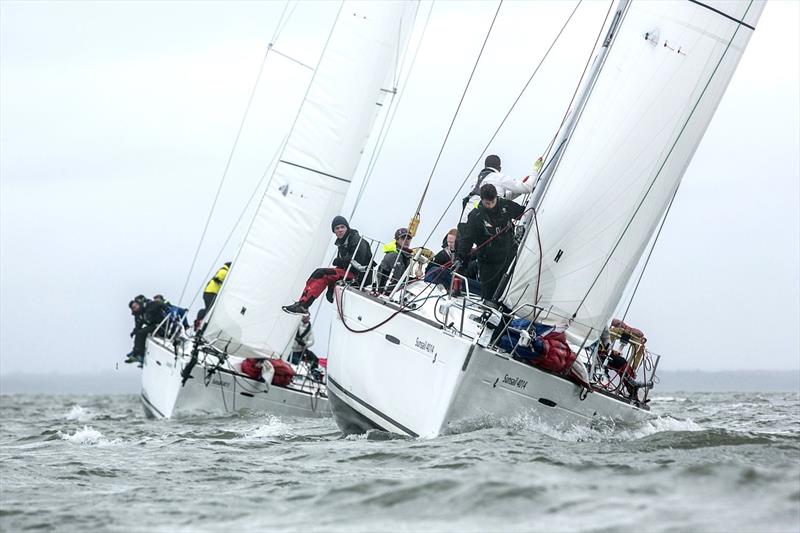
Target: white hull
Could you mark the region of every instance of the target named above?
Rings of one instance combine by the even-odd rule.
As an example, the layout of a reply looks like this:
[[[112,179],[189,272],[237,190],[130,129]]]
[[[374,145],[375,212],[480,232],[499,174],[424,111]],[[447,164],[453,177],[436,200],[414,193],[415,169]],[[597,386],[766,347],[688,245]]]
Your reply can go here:
[[[339,317],[333,322],[328,363],[328,389],[332,410],[338,424],[344,433],[362,432],[372,427],[411,436],[433,437],[463,425],[489,417],[500,418],[528,415],[536,416],[555,424],[586,424],[603,418],[623,422],[634,422],[648,417],[649,413],[626,402],[599,392],[582,394],[583,389],[571,381],[512,359],[506,355],[485,349],[469,338],[448,332],[421,312],[399,314],[373,331],[362,333],[349,332]],[[355,291],[338,289],[347,326],[359,331],[384,321],[397,310],[396,306]]]
[[[143,366],[141,399],[146,415],[155,418],[170,418],[177,415],[196,414],[222,414],[247,410],[272,413],[279,416],[320,417],[330,416],[328,400],[316,392],[274,386],[248,378],[228,368],[218,369],[206,384],[206,367],[201,356],[185,386],[181,385],[181,370],[189,360],[189,354],[180,350],[177,359],[171,344],[164,344],[161,339],[151,338],[147,340],[145,360]]]

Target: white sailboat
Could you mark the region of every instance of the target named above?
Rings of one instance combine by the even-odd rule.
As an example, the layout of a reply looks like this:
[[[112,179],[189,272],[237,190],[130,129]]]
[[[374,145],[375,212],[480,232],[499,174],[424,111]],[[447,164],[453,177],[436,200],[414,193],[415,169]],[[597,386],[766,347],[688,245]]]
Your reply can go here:
[[[648,417],[647,393],[659,359],[645,350],[643,334],[612,321],[639,262],[665,214],[686,169],[722,97],[764,7],[763,1],[642,1],[620,0],[605,26],[591,66],[528,203],[530,209],[524,223],[526,231],[504,300],[516,318],[528,318],[544,325],[565,327],[568,340],[591,381],[591,390],[566,377],[517,360],[516,351],[526,347],[533,328],[522,328],[510,352],[495,345],[490,325],[500,323],[501,312],[469,294],[455,298],[442,287],[406,278],[388,297],[343,284],[337,287],[338,316],[332,325],[328,366],[328,392],[336,422],[346,434],[376,428],[407,435],[431,437],[483,417],[537,416],[556,423],[590,423],[599,419],[630,423]],[[619,380],[610,386],[613,376],[594,347],[606,327],[644,390],[626,390]]]
[[[244,358],[280,358],[287,353],[300,319],[282,313],[280,307],[299,295],[310,272],[324,262],[331,237],[330,220],[339,213],[362,153],[386,95],[394,92],[393,78],[398,61],[409,40],[417,5],[409,1],[373,2],[348,0],[342,3],[335,22],[251,226],[200,333],[192,338],[148,338],[143,366],[141,400],[147,415],[162,418],[190,412],[226,412],[249,409],[293,416],[330,416],[324,384],[302,374],[284,388],[246,377],[239,366]]]

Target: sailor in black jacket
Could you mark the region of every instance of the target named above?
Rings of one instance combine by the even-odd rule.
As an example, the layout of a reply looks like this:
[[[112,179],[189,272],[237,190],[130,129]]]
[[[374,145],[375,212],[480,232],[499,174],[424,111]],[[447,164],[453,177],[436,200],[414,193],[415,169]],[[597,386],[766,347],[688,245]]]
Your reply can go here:
[[[481,202],[470,214],[466,223],[460,226],[455,256],[462,266],[466,264],[473,245],[478,245],[477,254],[482,295],[488,300],[492,300],[504,273],[516,253],[516,247],[514,239],[513,221],[521,216],[525,211],[524,207],[512,201],[502,198],[498,198],[496,188],[490,184],[485,184],[480,189]]]
[[[368,275],[371,265],[371,254],[369,244],[361,238],[357,230],[350,228],[346,219],[342,216],[335,216],[331,224],[331,229],[336,236],[337,257],[332,261],[334,268],[318,268],[311,275],[307,281],[301,297],[297,302],[281,308],[287,313],[302,315],[308,314],[308,309],[318,296],[327,289],[326,297],[329,302],[333,302],[334,296],[334,289],[336,282],[345,278],[348,267],[347,280],[360,284],[364,276]]]

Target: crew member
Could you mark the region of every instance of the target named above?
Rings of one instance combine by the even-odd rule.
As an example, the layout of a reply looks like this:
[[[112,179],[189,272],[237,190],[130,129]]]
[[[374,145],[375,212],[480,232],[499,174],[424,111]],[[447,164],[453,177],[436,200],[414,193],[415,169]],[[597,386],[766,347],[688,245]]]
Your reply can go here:
[[[146,339],[149,334],[153,333],[166,316],[166,309],[163,302],[138,297],[129,303],[129,307],[135,320],[135,327],[133,332],[134,342],[133,351],[129,353],[125,362],[128,363],[139,362],[140,364],[144,361]]]
[[[304,315],[296,331],[293,343],[292,349],[291,364],[298,365],[305,355],[310,355],[307,360],[316,362],[317,358],[309,348],[314,344],[314,339],[310,319],[308,315]]]
[[[333,261],[333,268],[317,268],[308,279],[300,299],[291,305],[281,307],[284,311],[290,314],[304,315],[308,313],[308,309],[322,292],[327,289],[326,297],[329,302],[333,302],[334,296],[334,288],[337,281],[344,279],[349,266],[349,270],[347,281],[353,280],[359,285],[366,275],[368,278],[371,265],[371,256],[369,244],[361,238],[357,230],[351,228],[344,216],[335,216],[330,226],[336,238],[337,256]]]
[[[480,188],[487,183],[495,187],[498,197],[512,200],[521,194],[528,194],[532,192],[538,179],[539,172],[542,166],[542,158],[538,159],[534,165],[534,174],[518,178],[507,176],[501,172],[501,161],[498,155],[488,155],[485,160],[485,167],[479,173],[477,181],[470,194],[463,199],[463,208],[460,223],[466,223],[470,213],[480,203]]]
[[[481,287],[481,293],[485,300],[493,301],[504,273],[512,261],[516,251],[513,227],[513,220],[519,218],[524,212],[524,207],[512,201],[500,198],[494,185],[485,183],[480,188],[480,202],[477,208],[473,209],[459,234],[456,250],[456,269],[466,264],[473,245],[478,245],[477,254]]]
[[[207,284],[203,293],[203,298],[205,305],[205,309],[206,313],[210,310],[222,286],[222,284],[229,272],[231,262],[226,262],[216,273],[212,279]]]
[[[400,280],[407,269],[410,262],[412,253],[409,247],[412,238],[407,228],[399,228],[395,233],[394,238],[394,242],[387,244],[384,248],[385,255],[380,264],[377,271],[379,292],[390,293],[393,289],[396,282]]]

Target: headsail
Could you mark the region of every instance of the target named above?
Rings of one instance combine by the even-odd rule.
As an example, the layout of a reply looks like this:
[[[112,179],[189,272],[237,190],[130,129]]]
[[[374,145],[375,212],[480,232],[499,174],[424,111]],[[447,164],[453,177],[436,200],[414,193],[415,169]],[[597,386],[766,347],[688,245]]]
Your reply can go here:
[[[206,330],[206,339],[217,339],[227,346],[229,353],[281,353],[292,339],[298,318],[281,313],[281,306],[299,297],[308,275],[324,261],[323,256],[331,239],[330,221],[339,212],[384,97],[391,88],[396,60],[407,44],[413,24],[416,3],[403,1],[381,2],[347,1],[344,2],[279,161],[247,235],[216,302]]]
[[[722,97],[765,5],[762,0],[684,1],[632,2],[626,9],[612,47],[567,144],[557,170],[538,207],[542,254],[539,305],[562,317],[575,319],[570,330],[573,340],[580,343],[587,334],[592,340],[607,325],[647,244],[660,221]],[[523,245],[506,301],[509,305],[534,302],[539,263],[539,245],[532,227]]]

